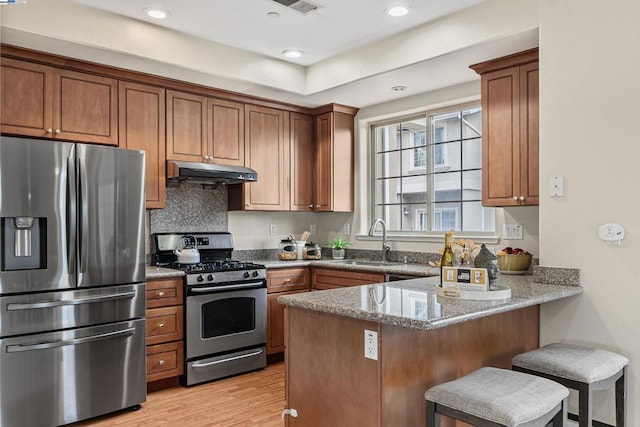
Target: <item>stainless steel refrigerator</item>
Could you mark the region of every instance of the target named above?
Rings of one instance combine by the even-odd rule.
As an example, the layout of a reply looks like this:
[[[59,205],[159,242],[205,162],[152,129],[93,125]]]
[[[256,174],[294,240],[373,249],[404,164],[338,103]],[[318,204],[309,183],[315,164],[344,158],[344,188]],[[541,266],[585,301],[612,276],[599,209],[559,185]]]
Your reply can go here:
[[[136,407],[146,400],[144,222],[144,152],[97,146],[1,136],[0,144],[0,427],[61,425],[129,407]]]

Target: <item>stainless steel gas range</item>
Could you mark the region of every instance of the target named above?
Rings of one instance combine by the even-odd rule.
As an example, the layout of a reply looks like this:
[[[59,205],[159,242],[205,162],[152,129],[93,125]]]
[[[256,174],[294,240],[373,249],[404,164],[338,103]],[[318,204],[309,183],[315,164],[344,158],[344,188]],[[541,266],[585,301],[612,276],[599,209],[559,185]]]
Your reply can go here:
[[[231,259],[233,241],[231,233],[216,232],[212,233],[159,233],[153,235],[155,247],[155,265],[185,270],[185,355],[184,384],[188,386],[266,367],[266,270],[263,265]],[[199,251],[200,263],[179,264],[174,250],[183,248],[186,243]]]

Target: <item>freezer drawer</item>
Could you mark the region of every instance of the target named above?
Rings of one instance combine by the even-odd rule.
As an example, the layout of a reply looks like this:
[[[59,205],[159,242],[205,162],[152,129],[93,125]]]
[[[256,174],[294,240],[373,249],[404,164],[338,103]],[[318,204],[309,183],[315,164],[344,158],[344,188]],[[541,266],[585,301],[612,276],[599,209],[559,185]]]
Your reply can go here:
[[[4,337],[96,325],[145,317],[145,284],[139,284],[87,289],[5,296],[0,296],[0,337]]]
[[[85,328],[11,338],[0,339],[0,408],[0,427],[27,426],[33,427],[62,425],[140,404],[146,400],[145,361],[145,319]]]

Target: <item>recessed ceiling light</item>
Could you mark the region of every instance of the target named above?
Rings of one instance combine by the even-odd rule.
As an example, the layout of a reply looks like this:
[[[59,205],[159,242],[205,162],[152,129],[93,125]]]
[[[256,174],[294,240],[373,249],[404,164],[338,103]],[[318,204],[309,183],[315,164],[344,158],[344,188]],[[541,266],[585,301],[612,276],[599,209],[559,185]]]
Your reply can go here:
[[[298,58],[302,56],[304,52],[300,50],[290,49],[282,52],[283,55],[288,58]]]
[[[269,12],[268,11],[267,16],[271,18],[276,18],[280,17],[280,14],[277,12]]]
[[[146,8],[142,10],[144,11],[143,12],[150,17],[156,19],[163,19],[167,18],[171,16],[170,12],[164,9],[158,8]]]
[[[409,12],[409,7],[407,6],[402,6],[398,5],[400,6],[394,6],[390,7],[385,10],[388,15],[395,17],[400,17],[408,14]]]
[[[394,86],[391,88],[393,91],[400,92],[406,90],[406,86],[398,85],[399,86]]]

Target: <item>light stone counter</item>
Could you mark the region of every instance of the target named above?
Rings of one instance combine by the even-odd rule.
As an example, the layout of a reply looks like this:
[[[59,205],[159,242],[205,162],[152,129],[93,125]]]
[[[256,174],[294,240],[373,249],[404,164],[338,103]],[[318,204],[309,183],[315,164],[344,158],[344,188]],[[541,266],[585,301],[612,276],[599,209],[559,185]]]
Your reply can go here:
[[[390,325],[415,329],[428,330],[444,327],[474,319],[548,302],[581,294],[583,290],[574,279],[579,277],[577,270],[540,268],[540,274],[519,276],[502,274],[491,284],[509,286],[512,292],[512,297],[508,299],[484,301],[466,300],[437,296],[436,287],[439,282],[439,277],[427,277],[394,282],[287,295],[278,298],[278,302],[289,306]],[[565,284],[540,283],[542,279],[555,283],[569,283]],[[559,273],[555,270],[565,270],[566,274]]]
[[[146,279],[149,280],[167,278],[177,277],[181,277],[185,275],[183,271],[161,267],[153,266],[146,266]]]
[[[363,260],[343,260],[322,259],[318,260],[296,260],[292,261],[270,260],[255,260],[254,262],[265,265],[267,269],[283,268],[314,267],[333,268],[343,270],[347,270],[371,272],[375,273],[409,275],[419,277],[439,275],[439,269],[431,267],[425,264],[387,262],[375,261],[371,262]]]

